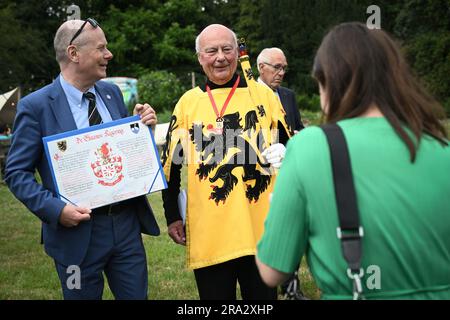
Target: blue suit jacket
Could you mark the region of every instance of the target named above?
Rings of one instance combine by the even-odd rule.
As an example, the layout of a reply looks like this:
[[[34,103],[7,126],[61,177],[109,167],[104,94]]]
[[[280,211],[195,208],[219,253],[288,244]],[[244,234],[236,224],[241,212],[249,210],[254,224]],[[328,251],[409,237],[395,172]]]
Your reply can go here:
[[[66,203],[55,196],[55,188],[48,162],[45,156],[42,139],[43,137],[63,132],[77,129],[73,116],[58,77],[53,83],[27,96],[19,101],[14,127],[14,133],[6,167],[5,180],[13,194],[32,212],[42,220],[42,233],[46,252],[57,261],[64,265],[80,265],[84,258],[89,244],[92,225],[91,221],[82,222],[77,227],[67,228],[59,224],[59,216]],[[129,114],[123,102],[121,93],[118,87],[103,81],[98,81],[95,85],[96,90],[104,101],[113,120],[125,117]],[[137,198],[138,215],[142,232],[151,235],[159,235],[160,231],[146,197],[142,196]],[[42,184],[37,183],[34,174],[37,168],[42,180]]]
[[[281,103],[286,113],[286,122],[290,127],[291,131],[295,130],[299,131],[304,128],[304,126],[301,121],[301,118],[294,91],[284,87],[280,86],[277,90],[280,98]]]

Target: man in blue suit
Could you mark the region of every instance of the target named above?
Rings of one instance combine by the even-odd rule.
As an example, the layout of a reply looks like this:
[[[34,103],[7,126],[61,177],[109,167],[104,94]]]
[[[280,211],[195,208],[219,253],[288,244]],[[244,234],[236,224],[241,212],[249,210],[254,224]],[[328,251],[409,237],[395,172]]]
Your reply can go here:
[[[45,250],[54,260],[61,283],[64,299],[101,299],[104,285],[103,272],[107,277],[109,285],[116,299],[147,299],[148,280],[146,256],[140,232],[157,236],[160,232],[147,198],[143,196],[92,210],[63,202],[57,196],[48,162],[44,154],[42,137],[127,117],[127,111],[118,87],[100,80],[106,76],[107,65],[114,55],[107,49],[107,42],[103,31],[94,19],[85,20],[71,20],[62,24],[55,35],[54,45],[61,72],[54,82],[20,100],[14,125],[14,133],[7,163],[5,180],[13,194],[33,213],[42,221],[42,233]],[[156,124],[156,112],[147,104],[137,104],[133,112],[140,115],[143,123],[152,126]],[[38,183],[34,176],[36,168],[42,180],[42,184]]]
[[[287,70],[287,60],[282,50],[278,48],[264,48],[257,58],[257,65],[260,76],[257,81],[270,87],[278,97],[286,113],[286,121],[293,133],[296,133],[304,128],[301,118],[294,91],[281,86],[285,74]]]
[[[258,82],[266,85],[270,87],[278,97],[286,113],[286,122],[288,125],[291,132],[295,134],[304,128],[301,118],[294,91],[281,86],[285,74],[287,70],[287,60],[282,50],[275,47],[273,48],[266,48],[261,51],[257,58],[257,63],[259,74]],[[300,282],[298,272],[295,272],[285,283],[281,285],[281,292],[286,299],[297,300],[304,300],[305,298],[300,288]]]

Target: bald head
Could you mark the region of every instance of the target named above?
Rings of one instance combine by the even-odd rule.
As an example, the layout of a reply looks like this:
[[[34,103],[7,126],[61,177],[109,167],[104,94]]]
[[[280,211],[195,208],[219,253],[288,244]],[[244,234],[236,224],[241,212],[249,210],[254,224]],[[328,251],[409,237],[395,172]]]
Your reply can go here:
[[[195,44],[196,53],[198,53],[202,50],[201,44],[201,40],[203,36],[216,33],[217,32],[221,32],[230,33],[230,34],[233,39],[234,43],[236,43],[236,47],[237,45],[237,38],[235,33],[230,29],[223,25],[219,24],[211,24],[202,30],[202,32],[196,37]]]
[[[57,31],[54,40],[54,46],[58,63],[64,80],[82,92],[84,92],[94,85],[99,80],[106,77],[107,66],[109,61],[114,57],[107,47],[107,41],[104,33],[96,21],[91,18],[85,21],[79,20],[72,20],[64,22]]]
[[[261,80],[266,84],[273,90],[277,90],[281,84],[283,80],[286,71],[287,65],[287,61],[285,56],[282,50],[274,47],[275,48],[269,48],[263,49],[257,58],[257,66]]]
[[[266,48],[261,51],[257,58],[257,65],[259,73],[260,71],[260,64],[265,63],[263,62],[270,63],[271,63],[273,57],[281,57],[285,59],[285,57],[284,52],[280,49],[276,47],[272,47],[274,48]]]
[[[55,35],[54,40],[54,46],[56,57],[57,62],[61,64],[61,63],[68,62],[68,58],[66,52],[68,46],[70,41],[77,31],[82,25],[85,22],[82,20],[68,20],[61,25],[58,29]],[[81,46],[85,44],[87,39],[83,31],[76,39],[77,45]],[[89,23],[83,28],[92,28]]]

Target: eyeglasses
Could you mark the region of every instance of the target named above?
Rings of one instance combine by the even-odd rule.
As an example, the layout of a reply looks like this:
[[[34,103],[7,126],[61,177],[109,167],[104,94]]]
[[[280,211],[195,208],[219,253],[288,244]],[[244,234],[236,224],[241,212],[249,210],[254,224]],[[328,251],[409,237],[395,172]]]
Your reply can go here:
[[[97,28],[99,26],[98,22],[94,19],[90,18],[87,18],[86,21],[85,21],[74,35],[71,40],[69,44],[70,45],[72,45],[73,42],[81,33],[86,24],[89,22],[90,24],[93,28]]]
[[[281,72],[282,69],[285,73],[286,73],[288,69],[288,66],[286,65],[282,65],[276,64],[278,65],[273,65],[269,63],[265,62],[263,62],[263,63],[272,67],[277,71],[275,72]]]

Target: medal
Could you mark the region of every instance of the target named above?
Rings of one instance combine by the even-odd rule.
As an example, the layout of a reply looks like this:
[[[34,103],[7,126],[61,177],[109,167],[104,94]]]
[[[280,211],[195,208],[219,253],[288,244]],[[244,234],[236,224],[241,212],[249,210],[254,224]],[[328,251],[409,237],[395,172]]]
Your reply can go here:
[[[216,121],[216,128],[219,129],[223,130],[223,118],[217,118]]]

